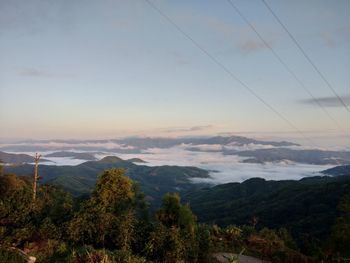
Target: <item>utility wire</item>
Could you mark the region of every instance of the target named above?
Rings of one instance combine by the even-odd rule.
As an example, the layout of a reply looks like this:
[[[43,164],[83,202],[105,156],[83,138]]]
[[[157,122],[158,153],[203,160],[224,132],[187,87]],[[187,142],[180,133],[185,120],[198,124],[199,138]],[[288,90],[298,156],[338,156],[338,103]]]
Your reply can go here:
[[[325,83],[326,85],[333,93],[348,112],[350,113],[350,110],[346,104],[333,87],[324,75],[316,65],[311,59],[310,57],[302,47],[296,39],[287,28],[277,15],[265,0],[261,0],[266,7],[270,12],[285,31],[289,36],[302,54],[311,65]]]
[[[149,0],[144,0],[158,13],[169,23],[173,26],[207,56],[216,64],[228,74],[236,81],[239,83],[251,93],[255,97],[284,121],[294,130],[298,132],[305,140],[310,142],[314,147],[319,148],[314,142],[311,138],[305,136],[304,132],[300,130],[277,110],[261,97],[259,95],[236,76],[225,66],[205,49],[179,26],[168,16],[160,9],[153,3]],[[340,163],[337,159],[336,164],[341,166],[342,170],[346,171],[344,167]]]
[[[321,109],[336,126],[342,131],[344,130],[336,120],[319,101],[315,97],[311,92],[297,76],[281,57],[278,54],[272,47],[262,36],[258,31],[254,25],[247,19],[239,9],[233,2],[232,0],[227,0],[228,3],[245,22],[255,33],[258,37],[263,43],[272,53],[280,63],[292,76],[304,90],[312,99],[312,100],[316,105],[317,106],[321,108]]]
[[[218,66],[232,78],[241,85],[247,90],[257,99],[273,112],[281,119],[286,123],[294,130],[301,135],[304,139],[308,141],[314,146],[316,146],[312,139],[308,137],[290,121],[287,118],[260,96],[252,89],[245,83],[241,80],[224,65],[212,55],[203,47],[179,26],[167,15],[152,2],[149,0],[144,1],[149,4],[150,8],[151,7],[159,14],[169,23],[174,27],[183,35],[189,40],[201,51],[208,57]]]
[[[297,76],[288,66],[276,52],[262,36],[254,26],[242,13],[239,9],[232,1],[233,0],[227,0],[228,2],[235,10],[239,15],[250,27],[256,34],[266,47],[268,47],[273,54],[278,60],[300,85],[309,95],[311,97],[315,104],[319,106],[323,111],[334,123],[340,130],[344,132],[344,130],[336,120],[320,102],[314,96],[311,92]],[[295,40],[296,45],[303,51],[308,59],[318,72],[322,74],[316,67],[314,63],[313,64],[310,58],[309,58],[295,39],[283,25],[276,15],[275,17],[285,29],[287,33],[291,36],[291,38]],[[337,165],[341,165],[337,159],[336,161]],[[342,102],[342,99],[336,94],[335,95],[339,98]],[[266,5],[267,5],[265,1],[266,0],[262,0]],[[269,8],[271,12],[275,15],[270,8]],[[330,83],[324,78],[328,84]],[[348,111],[348,108],[343,104],[346,108]],[[334,89],[330,88],[334,91],[335,93]]]

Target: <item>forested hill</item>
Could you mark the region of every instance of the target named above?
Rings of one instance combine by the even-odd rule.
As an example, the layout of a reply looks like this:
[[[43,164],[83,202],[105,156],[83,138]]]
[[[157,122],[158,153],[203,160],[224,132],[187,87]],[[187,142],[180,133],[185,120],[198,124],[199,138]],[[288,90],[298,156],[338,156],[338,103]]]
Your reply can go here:
[[[350,174],[350,165],[340,165],[342,166],[337,166],[333,168],[328,169],[322,172],[323,174],[327,175],[336,176]]]
[[[33,163],[34,161],[34,157],[26,154],[18,154],[8,153],[0,151],[0,163],[18,164],[29,163]],[[40,162],[49,162],[49,160],[41,159]]]
[[[197,223],[196,217],[187,204],[182,204],[179,194],[166,194],[163,198],[161,207],[151,215],[143,199],[144,195],[135,186],[133,181],[120,169],[111,169],[103,172],[98,178],[92,194],[85,199],[74,198],[68,193],[54,186],[41,184],[33,196],[31,180],[27,177],[5,174],[0,176],[0,262],[12,263],[29,262],[28,258],[35,259],[35,262],[108,263],[206,263],[235,262],[231,253],[242,253],[268,262],[281,263],[303,263],[332,262],[327,259],[340,260],[349,255],[349,241],[348,237],[350,204],[350,199],[345,199],[341,202],[344,214],[337,219],[332,238],[321,244],[312,242],[301,253],[286,229],[259,229],[254,225],[220,227],[215,225]],[[227,261],[216,261],[220,255],[227,255]]]
[[[206,178],[209,177],[208,171],[194,167],[170,166],[157,166],[151,167],[144,165],[137,165],[132,162],[134,160],[124,160],[114,156],[108,156],[98,161],[90,161],[74,166],[39,165],[39,173],[41,177],[41,183],[46,183],[59,186],[76,196],[80,195],[89,194],[93,189],[97,180],[97,176],[107,169],[114,168],[125,168],[127,176],[139,183],[141,188],[153,205],[159,204],[163,195],[168,192],[176,192],[191,189],[200,185],[190,184],[190,179],[194,177]],[[16,166],[5,166],[5,172],[24,176],[33,174],[33,165],[27,164]]]
[[[257,221],[257,228],[267,227],[274,228],[286,227],[297,239],[301,239],[306,236],[312,236],[321,239],[327,236],[337,216],[337,205],[342,198],[350,193],[350,175],[346,176],[330,177],[319,177],[305,178],[298,181],[269,181],[259,178],[250,179],[242,183],[231,183],[189,192],[183,195],[184,200],[189,203],[200,222],[215,223],[224,226],[232,224],[249,224],[254,217]]]

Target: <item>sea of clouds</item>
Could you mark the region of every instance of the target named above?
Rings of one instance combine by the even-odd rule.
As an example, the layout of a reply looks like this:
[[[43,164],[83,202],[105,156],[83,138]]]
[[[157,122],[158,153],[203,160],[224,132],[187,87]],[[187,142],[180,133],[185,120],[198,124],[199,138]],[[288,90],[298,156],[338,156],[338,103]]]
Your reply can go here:
[[[269,180],[287,180],[292,179],[297,180],[306,177],[320,175],[319,172],[332,167],[328,165],[314,165],[294,163],[289,161],[260,164],[252,163],[244,163],[242,162],[245,158],[234,155],[224,155],[220,152],[199,152],[187,151],[185,147],[181,146],[178,146],[166,149],[149,149],[147,154],[133,154],[117,155],[124,159],[136,157],[148,162],[146,165],[154,166],[163,165],[170,165],[193,166],[205,169],[210,171],[210,178],[194,178],[193,182],[203,182],[215,184],[219,184],[231,182],[241,182],[250,178],[259,177]]]
[[[57,151],[62,150],[78,152],[91,152],[91,150],[96,149],[93,154],[97,159],[101,159],[106,156],[114,155],[124,159],[139,158],[147,162],[146,164],[142,163],[142,165],[154,166],[167,165],[193,166],[208,170],[210,171],[210,178],[194,178],[192,182],[203,182],[217,184],[232,182],[241,182],[247,179],[255,177],[260,177],[269,180],[287,180],[292,179],[297,180],[306,177],[320,175],[319,172],[332,167],[328,165],[319,165],[303,164],[286,161],[261,164],[253,163],[245,163],[241,162],[246,158],[233,155],[225,155],[221,152],[223,145],[195,145],[198,151],[189,150],[193,145],[184,144],[168,148],[151,148],[138,153],[120,153],[117,149],[131,149],[126,145],[120,145],[113,142],[83,143],[82,142],[76,143],[41,142],[38,146],[45,150],[40,152],[44,158],[49,161],[42,164],[55,165],[77,165],[86,161],[67,157],[46,157],[47,154]],[[240,151],[243,150],[252,150],[268,148],[274,148],[270,145],[250,144],[240,146],[232,144],[224,146],[227,149]],[[33,151],[23,153],[34,155]],[[20,153],[17,151],[5,151],[7,152]],[[89,151],[83,150],[88,146]],[[35,146],[35,144],[27,143],[29,145]],[[112,151],[116,148],[116,152]]]

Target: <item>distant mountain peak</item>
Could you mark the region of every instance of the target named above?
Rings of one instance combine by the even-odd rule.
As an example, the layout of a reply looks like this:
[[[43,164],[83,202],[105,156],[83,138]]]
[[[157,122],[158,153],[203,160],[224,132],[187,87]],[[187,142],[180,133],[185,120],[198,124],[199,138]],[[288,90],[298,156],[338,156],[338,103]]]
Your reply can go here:
[[[124,162],[126,161],[116,156],[107,156],[98,161],[100,163],[113,163]]]
[[[322,171],[321,173],[327,175],[335,176],[350,175],[350,164],[346,165],[342,165],[338,166]]]
[[[0,161],[6,164],[16,164],[33,163],[34,161],[34,157],[27,154],[20,154],[8,153],[0,151]],[[42,158],[38,161],[41,162],[52,162],[50,161]]]
[[[126,160],[126,161],[134,163],[147,163],[147,162],[139,158],[133,158]]]
[[[84,152],[80,152],[62,151],[57,151],[59,152],[55,152],[45,155],[47,157],[68,157],[74,159],[88,160],[91,161],[97,160],[94,155],[93,153]]]

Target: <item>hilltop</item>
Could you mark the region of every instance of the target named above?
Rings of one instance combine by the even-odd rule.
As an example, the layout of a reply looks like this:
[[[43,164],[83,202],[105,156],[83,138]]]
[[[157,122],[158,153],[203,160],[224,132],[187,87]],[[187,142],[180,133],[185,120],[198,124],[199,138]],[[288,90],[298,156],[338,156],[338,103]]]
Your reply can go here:
[[[145,165],[138,165],[129,160],[124,160],[115,156],[107,156],[100,160],[96,161],[90,161],[74,166],[39,165],[39,173],[42,178],[42,183],[46,183],[59,186],[77,196],[91,193],[95,185],[98,175],[107,169],[114,168],[124,168],[127,176],[139,183],[141,188],[152,202],[155,205],[159,204],[163,195],[167,192],[177,192],[187,190],[201,186],[202,185],[190,183],[192,178],[209,178],[209,172],[205,170],[196,167],[176,166],[171,166],[167,165],[150,167]],[[14,167],[5,167],[5,172],[24,176],[33,174],[33,165],[27,164]]]

